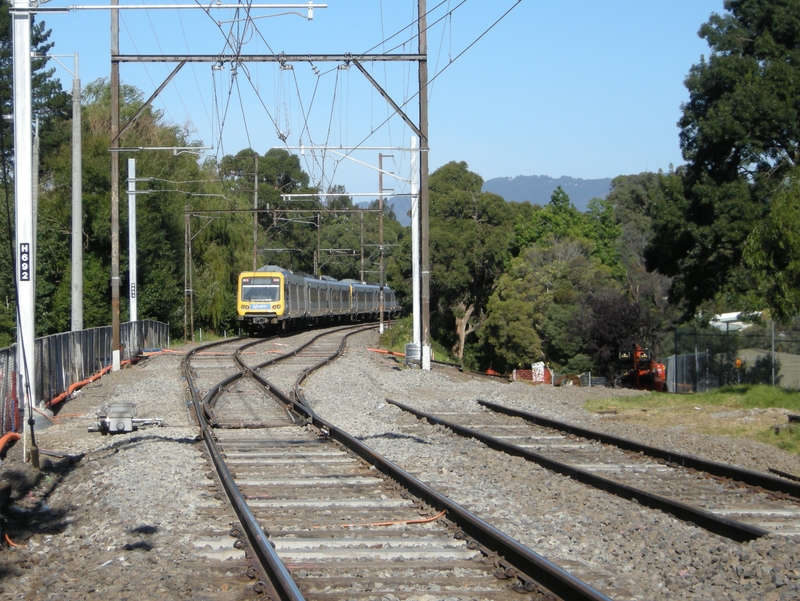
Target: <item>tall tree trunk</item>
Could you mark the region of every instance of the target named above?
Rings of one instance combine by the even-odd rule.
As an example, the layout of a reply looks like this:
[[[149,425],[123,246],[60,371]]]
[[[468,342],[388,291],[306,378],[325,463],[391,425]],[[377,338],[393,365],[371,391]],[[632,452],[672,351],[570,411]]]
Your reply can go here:
[[[460,363],[463,359],[463,355],[466,336],[474,331],[474,328],[469,326],[469,320],[475,309],[474,304],[470,304],[469,307],[465,307],[464,303],[460,303],[459,307],[460,311],[456,313],[455,323],[457,339],[455,344],[451,350]],[[460,312],[463,312],[463,316],[459,317]]]

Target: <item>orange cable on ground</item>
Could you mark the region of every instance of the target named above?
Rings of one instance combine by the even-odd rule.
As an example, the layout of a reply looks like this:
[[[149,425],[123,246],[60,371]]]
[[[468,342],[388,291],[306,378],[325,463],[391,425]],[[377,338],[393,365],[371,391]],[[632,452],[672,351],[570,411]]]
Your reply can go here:
[[[107,373],[113,368],[109,365],[100,370],[99,372],[81,381],[71,384],[68,389],[57,396],[53,399],[45,403],[45,407],[51,407],[62,402],[72,395],[74,391],[88,384],[93,382]],[[134,359],[129,359],[121,361],[121,366],[131,364],[133,364]],[[134,358],[137,362],[139,358]]]
[[[17,441],[21,438],[19,433],[12,432],[8,432],[1,437],[0,438],[0,454],[4,453],[6,446]]]
[[[43,411],[35,407],[33,407],[34,411],[42,415],[46,418],[52,423],[56,423],[56,420],[52,417],[48,415]]]
[[[434,521],[446,514],[446,510],[444,510],[432,517],[413,520],[403,520],[382,522],[353,524],[345,524],[339,525],[343,528],[347,528],[360,526],[361,527],[384,526],[403,524],[407,524],[426,523]],[[313,528],[321,528],[320,526],[316,526]]]
[[[389,354],[391,355],[405,357],[404,353],[395,352],[387,350],[381,349],[367,348],[367,350],[378,353],[385,354]]]
[[[4,537],[6,541],[10,546],[14,547],[18,547],[19,545],[16,544],[11,541],[6,532],[4,536]]]
[[[110,366],[106,366],[97,373],[84,380],[71,384],[68,389],[53,399],[45,403],[45,407],[50,407],[59,403],[65,400],[76,390],[92,382],[101,377],[110,371],[112,367]]]

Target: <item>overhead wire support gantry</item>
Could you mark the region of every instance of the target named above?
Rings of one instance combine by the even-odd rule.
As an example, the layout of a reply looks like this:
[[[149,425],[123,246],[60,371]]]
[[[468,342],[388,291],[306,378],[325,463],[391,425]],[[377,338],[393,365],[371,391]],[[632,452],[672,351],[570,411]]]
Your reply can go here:
[[[253,54],[184,54],[137,55],[120,54],[118,45],[113,45],[111,54],[112,66],[117,68],[117,84],[119,63],[170,62],[178,63],[170,78],[187,62],[205,62],[219,65],[226,64],[259,63],[276,62],[282,66],[292,62],[300,63],[335,62],[356,66],[368,81],[379,93],[419,139],[419,188],[418,192],[419,216],[419,241],[415,244],[419,249],[419,282],[414,291],[416,312],[414,318],[414,343],[421,347],[421,366],[425,369],[430,369],[430,273],[429,242],[428,155],[429,151],[428,128],[427,8],[426,0],[417,0],[417,28],[418,53],[365,53],[361,54],[345,53],[297,54],[275,53]],[[418,92],[419,124],[415,123],[402,109],[407,103],[397,104],[363,66],[361,62],[387,62],[392,61],[418,63]],[[309,18],[313,17],[309,2]],[[112,69],[112,87],[114,78]]]
[[[422,60],[425,56],[414,53],[392,53],[362,54],[356,55],[348,53],[340,54],[290,54],[280,53],[278,54],[195,54],[177,55],[163,54],[143,55],[117,54],[112,56],[112,60],[135,63],[140,62],[182,62],[238,63],[251,62],[276,62],[280,63],[297,62],[341,62],[345,63],[355,61],[367,62],[398,61],[412,62]]]
[[[257,62],[337,62],[356,65],[365,75],[367,71],[359,66],[361,62],[405,61],[418,63],[419,100],[419,124],[414,123],[401,109],[389,96],[371,77],[367,78],[419,138],[419,211],[421,226],[421,306],[423,366],[425,362],[425,350],[430,348],[429,315],[428,198],[428,138],[427,93],[428,79],[427,56],[427,15],[426,0],[417,0],[418,51],[414,53],[336,54],[281,54],[246,55],[241,54],[163,55],[129,55],[120,53],[119,24],[120,11],[131,10],[201,9],[208,13],[215,8],[242,9],[249,13],[255,9],[286,9],[307,11],[307,19],[312,20],[314,8],[327,8],[327,4],[317,4],[313,2],[249,4],[241,2],[200,4],[121,4],[119,0],[111,0],[109,4],[97,5],[44,6],[37,2],[12,0],[10,8],[14,21],[15,43],[14,48],[15,84],[16,130],[28,129],[22,126],[30,113],[30,85],[22,86],[21,82],[29,81],[29,19],[36,13],[109,10],[111,26],[110,58],[111,66],[110,86],[111,90],[111,233],[112,359],[113,369],[120,369],[120,279],[119,208],[120,180],[119,158],[121,134],[134,120],[120,128],[119,65],[123,62],[176,62],[180,63],[168,78],[144,104],[149,105],[186,62],[232,63]],[[20,303],[23,307],[21,321],[28,346],[32,347],[33,297],[26,289]],[[30,239],[28,218],[17,229],[25,243]],[[28,181],[24,174],[31,170],[24,160],[17,165],[22,181]],[[26,135],[16,141],[15,148],[23,151],[29,146]],[[25,349],[23,361],[33,362],[32,349]],[[28,195],[20,192],[19,197],[25,200]],[[17,86],[23,92],[17,95]],[[26,38],[22,32],[27,29]]]

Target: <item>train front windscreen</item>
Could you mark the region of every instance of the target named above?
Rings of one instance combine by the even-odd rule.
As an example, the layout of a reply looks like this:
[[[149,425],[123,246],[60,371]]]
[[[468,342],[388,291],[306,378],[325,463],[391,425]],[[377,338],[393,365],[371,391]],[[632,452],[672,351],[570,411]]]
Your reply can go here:
[[[274,302],[280,300],[280,291],[281,281],[279,277],[246,277],[242,279],[241,300],[247,302]]]

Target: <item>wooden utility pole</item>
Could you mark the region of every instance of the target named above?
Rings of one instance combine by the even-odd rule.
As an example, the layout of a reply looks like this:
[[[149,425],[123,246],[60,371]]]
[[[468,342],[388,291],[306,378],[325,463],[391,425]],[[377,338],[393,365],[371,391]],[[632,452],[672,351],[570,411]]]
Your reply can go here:
[[[119,9],[111,8],[111,79],[110,83],[111,121],[111,279],[112,305],[112,368],[115,372],[120,369],[120,280],[119,273],[120,251],[119,228],[119,86],[119,61],[114,58],[119,52]],[[110,4],[114,7],[119,6],[119,0],[112,0]]]
[[[257,267],[257,258],[258,252],[257,250],[258,234],[258,158],[257,154],[254,158],[254,194],[253,201],[254,205],[253,220],[253,271],[256,271]]]
[[[360,281],[364,282],[364,217],[363,209],[360,213]]]
[[[380,257],[379,272],[379,283],[380,287],[379,298],[379,333],[383,334],[384,328],[384,303],[385,299],[384,294],[384,256],[383,219],[384,210],[383,212],[383,160],[384,156],[393,156],[379,153],[379,246]]]

